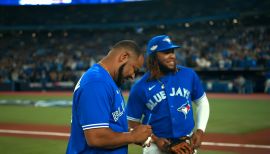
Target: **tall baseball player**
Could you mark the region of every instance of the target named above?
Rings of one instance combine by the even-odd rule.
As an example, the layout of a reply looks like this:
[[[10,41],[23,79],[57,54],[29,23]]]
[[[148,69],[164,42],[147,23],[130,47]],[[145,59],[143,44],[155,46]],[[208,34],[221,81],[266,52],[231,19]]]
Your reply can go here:
[[[99,63],[92,66],[81,78],[78,82],[74,90],[72,111],[71,134],[66,153],[71,154],[127,154],[127,144],[134,143],[139,144],[143,144],[144,142],[152,133],[151,126],[142,125],[129,132],[124,99],[118,87],[127,79],[134,79],[135,73],[143,64],[143,54],[135,42],[127,40],[116,43],[106,57],[102,59]]]
[[[176,57],[174,51],[175,48],[180,48],[180,46],[173,44],[168,36],[164,35],[160,35],[152,38],[147,45],[147,71],[139,81],[135,83],[131,90],[127,106],[128,114],[129,126],[133,128],[141,124],[148,124],[152,126],[153,133],[151,146],[144,148],[144,154],[154,154],[177,153],[194,153],[200,147],[209,116],[209,103],[198,76],[192,69],[182,66],[176,65]],[[196,129],[194,123],[192,101],[197,105],[197,122]]]

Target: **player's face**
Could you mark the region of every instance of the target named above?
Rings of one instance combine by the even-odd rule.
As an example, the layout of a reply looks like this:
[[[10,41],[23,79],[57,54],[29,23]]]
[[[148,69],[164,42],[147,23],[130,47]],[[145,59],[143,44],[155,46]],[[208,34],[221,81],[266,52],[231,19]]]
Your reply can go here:
[[[118,70],[118,76],[116,80],[116,84],[120,87],[125,81],[130,79],[133,80],[135,79],[136,73],[138,73],[139,69],[143,66],[143,62],[144,60],[143,56],[139,56],[138,58],[130,58],[130,60],[120,66]]]
[[[165,73],[167,72],[171,72],[176,70],[176,57],[174,51],[174,49],[171,49],[166,52],[157,52],[157,57],[159,65],[161,71]]]

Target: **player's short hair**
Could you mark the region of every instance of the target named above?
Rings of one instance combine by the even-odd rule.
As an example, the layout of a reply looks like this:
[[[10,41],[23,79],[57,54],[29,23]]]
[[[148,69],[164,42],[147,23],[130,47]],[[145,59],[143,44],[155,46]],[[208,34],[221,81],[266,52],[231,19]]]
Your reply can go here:
[[[112,48],[112,49],[123,48],[128,49],[128,50],[133,52],[138,56],[142,55],[144,54],[143,50],[141,50],[137,43],[135,41],[129,40],[124,40],[117,42]]]

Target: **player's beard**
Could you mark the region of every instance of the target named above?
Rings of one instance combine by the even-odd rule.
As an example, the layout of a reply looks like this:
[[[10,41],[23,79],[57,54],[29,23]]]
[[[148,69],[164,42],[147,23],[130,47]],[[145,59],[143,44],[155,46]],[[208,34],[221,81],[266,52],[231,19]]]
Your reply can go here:
[[[172,72],[176,72],[176,61],[174,67],[172,68],[170,68],[162,63],[159,59],[158,61],[158,65],[160,70],[163,74],[166,74]]]
[[[121,87],[124,81],[124,77],[123,73],[124,67],[126,64],[125,62],[125,64],[121,65],[118,70],[118,76],[116,82],[116,83],[118,87]]]

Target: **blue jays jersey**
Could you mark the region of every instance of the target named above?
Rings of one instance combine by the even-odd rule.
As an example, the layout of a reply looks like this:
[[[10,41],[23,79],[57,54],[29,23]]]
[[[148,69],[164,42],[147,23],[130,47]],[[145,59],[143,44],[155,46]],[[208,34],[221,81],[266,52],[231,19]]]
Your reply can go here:
[[[98,64],[95,64],[83,75],[77,84],[74,91],[72,111],[71,134],[68,145],[66,153],[69,154],[75,154],[79,153],[88,154],[127,154],[127,146],[123,146],[115,149],[110,149],[108,150],[99,148],[95,148],[88,146],[84,135],[84,131],[88,129],[101,128],[109,128],[116,132],[127,132],[128,130],[127,117],[125,109],[125,103],[121,93],[117,86],[107,71],[102,67]]]
[[[148,81],[149,76],[149,72],[145,73],[143,77],[139,81],[135,83],[131,90],[128,102],[127,108],[128,116],[128,120],[140,122],[140,121],[143,116],[142,123],[144,124],[148,124],[152,126],[153,133],[159,137],[170,138],[177,138],[189,135],[192,131],[194,127],[194,121],[192,107],[192,101],[195,101],[199,99],[204,95],[204,91],[201,84],[199,77],[197,75],[192,69],[180,66],[177,66],[178,70],[176,73],[170,73],[167,75],[162,77],[158,80],[154,80]]]

